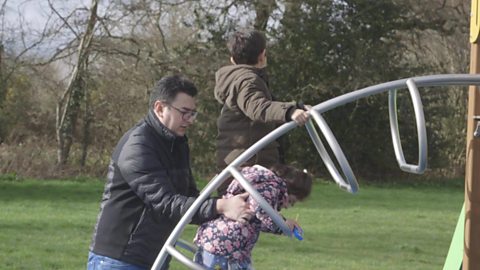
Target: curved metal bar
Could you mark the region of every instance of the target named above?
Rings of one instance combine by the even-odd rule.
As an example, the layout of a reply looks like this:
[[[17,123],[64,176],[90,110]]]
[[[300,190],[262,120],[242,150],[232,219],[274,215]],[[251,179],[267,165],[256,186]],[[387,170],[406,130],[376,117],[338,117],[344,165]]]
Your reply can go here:
[[[175,245],[177,247],[183,248],[184,249],[194,254],[195,254],[198,249],[198,248],[185,240],[181,239],[178,239]]]
[[[179,237],[186,225],[190,223],[193,216],[206,198],[224,181],[228,178],[229,173],[228,169],[224,169],[221,173],[211,180],[203,190],[197,199],[187,211],[170,235],[158,256],[152,268],[156,270],[164,263],[169,252],[174,253],[179,251],[174,250],[173,245]],[[312,109],[320,114],[361,98],[396,89],[404,88],[407,79],[401,79],[368,87],[341,95],[316,105]],[[412,78],[418,87],[422,87],[448,85],[480,85],[480,75],[472,74],[443,74],[441,75],[432,75]],[[254,144],[233,161],[229,166],[238,167],[264,147],[297,126],[294,122],[289,122],[284,124],[276,129]],[[195,268],[196,264],[192,265],[193,262],[185,262],[191,269],[202,269],[200,268]]]
[[[317,123],[324,136],[337,159],[338,164],[339,164],[346,179],[346,181],[342,178],[328,154],[325,148],[321,142],[319,136],[311,131],[312,127],[309,125],[307,128],[312,139],[321,157],[330,173],[334,179],[340,187],[346,189],[348,192],[355,193],[358,191],[358,185],[357,181],[349,164],[343,152],[331,130],[326,122],[322,116],[316,111],[310,111],[313,118]],[[315,137],[311,136],[314,135]]]
[[[389,90],[389,111],[391,132],[395,155],[398,163],[401,170],[412,173],[421,174],[425,171],[427,162],[427,141],[425,121],[423,107],[418,90],[413,80],[411,79],[406,81],[412,101],[414,109],[417,127],[418,145],[418,165],[407,164],[403,152],[398,125],[396,99],[396,94],[397,90]]]
[[[347,192],[356,193],[358,190],[358,185],[356,177],[353,173],[352,169],[348,163],[347,159],[340,146],[332,131],[323,117],[316,111],[312,111],[311,114],[313,118],[317,123],[324,136],[333,152],[344,175],[345,174],[346,182],[338,172],[338,170],[333,170],[329,169],[330,173],[334,179],[341,187],[346,188]],[[330,166],[335,166],[329,157],[326,162],[330,162]],[[325,150],[324,154],[328,154]]]
[[[328,100],[314,106],[313,109],[317,111],[321,114],[325,112],[354,101],[366,97],[392,90],[405,88],[407,78],[380,84],[353,91]],[[455,85],[480,85],[480,75],[476,74],[443,74],[439,75],[433,75],[418,77],[411,77],[416,83],[417,87],[444,86]]]
[[[309,119],[305,126],[307,131],[311,138],[322,160],[330,173],[339,186],[344,189],[348,189],[348,184],[344,181],[333,162],[329,155],[318,134],[312,122],[312,119]]]
[[[151,268],[153,270],[159,270],[163,264],[164,264],[169,253],[171,254],[177,241],[180,237],[183,232],[184,228],[190,223],[193,217],[198,210],[201,205],[220,185],[224,181],[228,178],[229,174],[228,170],[223,170],[220,174],[216,175],[205,187],[197,198],[177,224],[175,228],[167,239],[165,243]]]
[[[167,246],[166,248],[171,255],[182,263],[187,266],[191,269],[198,270],[208,270],[208,269],[193,261],[177,250],[172,246]]]
[[[267,213],[282,231],[286,235],[290,237],[292,236],[292,233],[288,226],[281,216],[279,215],[277,211],[273,209],[270,205],[258,192],[245,178],[236,168],[229,166],[228,168],[231,173],[237,181],[239,181],[243,188],[258,202],[260,207]]]

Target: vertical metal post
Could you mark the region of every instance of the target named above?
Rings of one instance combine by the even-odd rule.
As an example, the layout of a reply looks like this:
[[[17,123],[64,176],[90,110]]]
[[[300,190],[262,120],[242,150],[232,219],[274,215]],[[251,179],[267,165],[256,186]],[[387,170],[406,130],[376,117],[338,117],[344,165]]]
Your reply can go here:
[[[475,138],[474,133],[476,128],[477,116],[480,115],[480,89],[476,86],[469,86],[468,105],[466,147],[465,195],[465,220],[464,241],[463,270],[475,270],[480,269],[480,138]],[[480,55],[479,47],[477,43],[480,29],[479,4],[479,0],[472,0],[470,31],[471,52],[470,63],[470,73],[475,74],[480,73],[480,63],[479,59]]]

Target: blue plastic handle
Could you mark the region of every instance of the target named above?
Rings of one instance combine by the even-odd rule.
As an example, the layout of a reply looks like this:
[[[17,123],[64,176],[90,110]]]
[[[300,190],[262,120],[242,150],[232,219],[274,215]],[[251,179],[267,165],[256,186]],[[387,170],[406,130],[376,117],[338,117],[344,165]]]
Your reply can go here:
[[[298,227],[294,227],[293,232],[294,236],[299,240],[301,240],[299,241],[303,240],[303,230],[299,229]]]

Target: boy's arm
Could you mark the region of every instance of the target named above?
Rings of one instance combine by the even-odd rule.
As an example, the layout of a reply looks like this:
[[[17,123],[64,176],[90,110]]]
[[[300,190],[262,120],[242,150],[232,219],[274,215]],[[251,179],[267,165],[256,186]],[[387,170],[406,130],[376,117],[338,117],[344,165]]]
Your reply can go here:
[[[296,102],[285,102],[273,101],[266,96],[262,91],[253,87],[241,90],[238,96],[237,103],[238,106],[247,117],[254,121],[269,122],[283,123],[291,121],[295,121],[299,125],[303,125],[308,121],[309,117],[308,110],[311,106],[300,104]]]
[[[273,101],[260,89],[253,84],[249,84],[239,91],[237,98],[237,104],[240,110],[249,118],[254,121],[266,122],[283,123],[287,121],[287,114],[289,110],[296,107],[296,102],[285,102]]]

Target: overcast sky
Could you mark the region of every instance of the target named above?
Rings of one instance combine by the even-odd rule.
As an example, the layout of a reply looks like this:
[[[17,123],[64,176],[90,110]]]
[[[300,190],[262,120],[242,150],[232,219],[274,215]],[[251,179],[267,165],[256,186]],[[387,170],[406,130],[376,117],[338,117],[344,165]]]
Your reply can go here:
[[[6,9],[6,14],[7,20],[11,23],[19,23],[20,16],[23,16],[26,21],[30,26],[35,27],[41,27],[47,17],[51,12],[51,11],[46,0],[7,0]],[[56,9],[62,14],[67,14],[75,8],[84,7],[89,7],[91,0],[51,0]]]
[[[52,12],[48,4],[47,0],[2,0],[0,3],[6,3],[5,10],[5,18],[1,22],[0,37],[0,41],[6,46],[7,50],[13,50],[17,52],[21,51],[38,41],[42,31],[45,27],[48,18]],[[66,16],[72,12],[75,8],[89,8],[92,0],[51,0],[55,8],[62,16]],[[41,45],[36,47],[28,53],[44,55],[49,55],[57,49],[58,45],[62,43],[61,36],[58,36],[54,39],[48,40],[44,40]],[[55,20],[59,21],[57,15],[53,15]],[[48,29],[51,29],[51,21]]]

